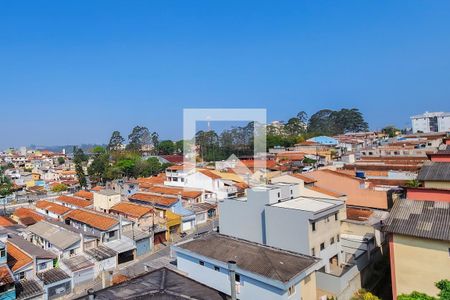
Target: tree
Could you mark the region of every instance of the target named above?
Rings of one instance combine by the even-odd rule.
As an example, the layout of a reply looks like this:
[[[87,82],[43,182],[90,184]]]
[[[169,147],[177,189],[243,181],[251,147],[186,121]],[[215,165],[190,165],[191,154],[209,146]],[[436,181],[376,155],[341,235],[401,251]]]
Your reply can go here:
[[[58,163],[59,165],[63,165],[65,162],[65,161],[64,157],[58,157]]]
[[[153,145],[153,150],[154,154],[156,154],[158,150],[159,146],[159,137],[158,133],[154,132],[153,131],[150,135],[151,144]]]
[[[420,183],[417,179],[414,179],[407,181],[405,185],[408,187],[415,188],[420,187]]]
[[[64,191],[67,191],[67,185],[60,183],[59,183],[55,185],[51,188],[51,191],[56,193],[60,193]]]
[[[435,283],[435,285],[440,291],[438,294],[438,298],[431,296],[427,295],[427,294],[415,291],[409,294],[402,294],[398,296],[397,300],[446,300],[450,299],[450,280],[444,279],[446,280],[440,280],[439,282]]]
[[[360,132],[368,130],[368,125],[365,121],[361,112],[355,108],[350,109],[343,109],[336,111],[325,109],[319,111],[312,115],[309,120],[308,127],[308,132],[325,135],[331,135],[342,134],[348,132]]]
[[[180,140],[176,142],[175,145],[175,152],[178,153],[183,153],[184,149],[184,140]]]
[[[294,117],[294,118],[289,119],[284,128],[287,135],[292,136],[297,136],[304,132],[305,126],[304,128],[304,123],[301,122],[299,118]]]
[[[175,151],[175,145],[173,141],[169,140],[164,140],[159,143],[158,149],[158,153],[164,155],[169,155],[174,153]]]
[[[308,132],[311,132],[316,134],[329,135],[333,135],[335,131],[334,125],[334,111],[327,109],[322,109],[311,116],[308,123]]]
[[[106,183],[106,177],[107,170],[110,165],[110,158],[109,154],[106,149],[100,146],[98,146],[92,149],[93,157],[92,163],[90,165],[87,170],[91,181],[95,182],[99,182]]]
[[[384,127],[381,131],[386,134],[390,137],[391,137],[391,138],[396,136],[398,131],[399,132],[401,131],[395,127],[391,125]]]
[[[128,142],[127,149],[129,150],[138,151],[142,150],[142,146],[150,145],[151,141],[151,135],[147,127],[135,126],[132,131],[128,136],[129,144]]]
[[[115,131],[113,132],[108,145],[108,150],[111,151],[117,151],[122,149],[122,146],[125,140],[121,135],[119,131]]]
[[[381,300],[380,298],[367,291],[363,289],[361,289],[357,291],[351,299],[352,300]]]
[[[74,158],[73,160],[75,164],[75,169],[76,173],[79,183],[82,188],[86,188],[87,186],[87,181],[86,176],[84,172],[83,166],[86,161],[87,163],[88,157],[81,148],[75,147],[74,148]]]

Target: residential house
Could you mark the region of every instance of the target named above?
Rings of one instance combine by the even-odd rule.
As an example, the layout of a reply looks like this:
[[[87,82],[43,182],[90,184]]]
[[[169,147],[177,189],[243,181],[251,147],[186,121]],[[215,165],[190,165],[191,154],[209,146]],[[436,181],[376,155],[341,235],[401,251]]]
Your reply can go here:
[[[72,209],[84,208],[88,208],[92,206],[92,201],[89,201],[82,198],[70,196],[62,195],[53,200],[58,204],[68,207]]]
[[[45,200],[41,200],[36,202],[35,207],[36,207],[36,211],[41,214],[57,220],[63,220],[65,214],[72,210],[68,207],[54,202],[52,202]]]
[[[12,219],[22,225],[27,226],[34,224],[45,219],[45,217],[44,216],[29,208],[24,207],[20,207],[16,209],[15,209],[14,213],[11,216]]]
[[[3,299],[7,300],[12,299],[16,299],[16,294],[13,274],[9,268],[7,264],[7,246],[4,242],[0,241],[0,299]]]
[[[93,200],[93,208],[98,211],[109,212],[110,209],[115,205],[121,202],[121,194],[113,190],[108,189],[104,189],[93,193],[95,194],[94,195]]]
[[[82,237],[78,234],[56,225],[45,221],[41,221],[27,228],[28,233],[27,239],[34,244],[54,253],[58,256],[59,259],[68,258],[72,257],[82,252]]]
[[[142,205],[130,202],[119,202],[113,206],[109,209],[109,213],[117,216],[121,215],[125,218],[132,221],[138,227],[147,230],[155,224],[163,223],[163,219],[158,217],[155,213],[152,207]]]
[[[94,198],[94,194],[95,193],[84,190],[79,190],[81,191],[75,192],[73,196],[85,199],[85,200],[92,201]]]
[[[251,299],[267,300],[296,298],[301,299],[316,299],[315,271],[317,259],[311,256],[294,253],[240,239],[214,233],[210,233],[193,240],[173,246],[172,249],[175,253],[177,258],[177,268],[189,277],[221,292],[227,295],[231,295],[233,290],[237,293],[237,298],[242,300]]]
[[[392,291],[394,299],[401,294],[407,294],[416,291],[436,296],[439,291],[434,284],[440,280],[449,278],[450,262],[449,256],[450,246],[450,203],[441,201],[429,201],[401,199],[396,201],[384,228],[389,235],[389,244],[391,273]]]

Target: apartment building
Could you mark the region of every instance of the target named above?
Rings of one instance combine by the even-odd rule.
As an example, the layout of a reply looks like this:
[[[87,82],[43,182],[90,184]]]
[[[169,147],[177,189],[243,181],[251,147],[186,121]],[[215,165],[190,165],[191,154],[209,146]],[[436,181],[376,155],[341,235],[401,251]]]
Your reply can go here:
[[[415,133],[422,132],[420,133],[439,132],[443,132],[450,131],[450,113],[446,112],[426,112],[420,115],[411,116],[412,128],[413,132]]]

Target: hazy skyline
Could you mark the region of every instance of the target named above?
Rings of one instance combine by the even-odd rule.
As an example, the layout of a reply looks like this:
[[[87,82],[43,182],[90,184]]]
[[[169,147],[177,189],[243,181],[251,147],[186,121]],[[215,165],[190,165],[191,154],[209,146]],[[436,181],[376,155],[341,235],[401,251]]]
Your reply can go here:
[[[48,145],[107,143],[112,131],[119,130],[125,138],[135,125],[147,126],[151,131],[157,131],[162,139],[182,137],[182,108],[267,108],[269,121],[286,120],[302,110],[310,114],[322,109],[359,108],[373,130],[392,123],[402,128],[410,125],[409,116],[429,111],[450,111],[450,1],[347,1],[343,2],[321,1],[308,2],[252,1],[80,1],[73,2],[48,1],[0,2],[0,95],[1,111],[0,148],[33,144]]]

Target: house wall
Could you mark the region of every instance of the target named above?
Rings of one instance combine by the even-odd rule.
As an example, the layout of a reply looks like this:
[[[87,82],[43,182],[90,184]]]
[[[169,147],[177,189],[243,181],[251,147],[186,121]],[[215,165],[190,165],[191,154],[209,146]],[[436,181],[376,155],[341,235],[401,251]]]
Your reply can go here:
[[[444,189],[450,190],[450,182],[448,181],[425,181],[424,183],[424,187],[427,188]]]
[[[321,170],[308,173],[308,176],[313,178],[318,181],[316,185],[334,191],[347,195],[347,199],[346,204],[356,206],[384,209],[388,209],[388,199],[386,191],[377,191],[369,188],[365,188],[364,182],[359,180],[326,171],[319,171]]]
[[[413,291],[417,291],[436,296],[439,291],[435,286],[435,282],[444,279],[448,279],[450,274],[450,263],[449,254],[450,242],[418,238],[394,234],[390,247],[391,251],[391,261],[394,265],[393,267],[394,273],[392,277],[392,283],[394,291],[396,290],[397,295],[404,293],[410,293]]]
[[[219,266],[210,261],[204,259],[205,265],[203,266],[199,264],[199,259],[177,252],[177,266],[179,270],[187,273],[187,276],[204,284],[220,291],[230,296],[230,288],[229,273],[228,269],[221,266],[219,271],[214,270],[214,266]],[[238,269],[236,273],[240,275],[240,283],[237,289],[238,292],[237,297],[241,300],[252,300],[256,299],[261,300],[292,299],[301,299],[302,291],[300,282],[296,284],[296,293],[292,297],[288,297],[287,292],[283,290],[256,279],[248,277],[242,274],[241,275]],[[311,293],[310,288],[308,285],[308,293]]]
[[[120,194],[112,195],[104,195],[100,193],[95,192],[94,195],[93,203],[94,209],[99,210],[105,210],[109,211],[109,209],[113,206],[117,204],[121,201],[121,196]]]

